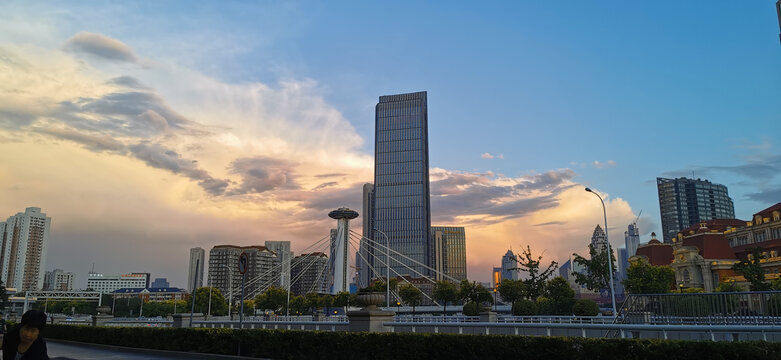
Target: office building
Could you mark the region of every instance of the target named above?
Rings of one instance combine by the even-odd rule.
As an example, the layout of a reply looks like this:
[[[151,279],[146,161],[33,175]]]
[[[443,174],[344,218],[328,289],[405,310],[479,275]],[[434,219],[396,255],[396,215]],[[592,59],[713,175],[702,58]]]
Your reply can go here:
[[[662,226],[662,242],[670,244],[680,231],[703,221],[714,219],[731,219],[735,217],[733,202],[728,195],[728,191],[726,186],[699,179],[690,179],[682,177],[674,179],[657,178],[657,182]]]
[[[43,290],[52,291],[69,291],[73,290],[73,284],[75,276],[73,272],[66,272],[60,269],[56,269],[52,271],[47,271],[45,274],[44,285]]]
[[[607,237],[605,232],[600,225],[597,225],[594,230],[592,235],[590,245],[595,249],[596,253],[603,253],[607,251]]]
[[[251,246],[217,245],[210,250],[209,262],[208,281],[211,286],[219,289],[226,298],[231,297],[235,302],[241,295],[242,276],[238,267],[239,257],[242,252],[247,253],[249,261],[246,274],[247,282],[245,293],[247,299],[253,298],[263,290],[273,286],[278,286],[279,280],[279,263],[276,254],[264,246]],[[228,292],[232,288],[232,295]]]
[[[368,244],[366,239],[362,238],[359,245],[359,250],[356,254],[356,262],[357,284],[360,289],[366,287],[370,284],[373,274],[369,265],[374,263],[372,247]],[[369,183],[363,184],[362,219],[362,236],[371,238],[374,227],[374,209],[375,205],[374,196],[374,185]]]
[[[198,288],[203,286],[203,277],[205,265],[205,250],[199,247],[195,247],[190,249],[189,267],[188,280],[187,287],[188,291],[192,293],[194,289],[193,287]]]
[[[296,295],[304,295],[308,293],[316,293],[323,294],[328,293],[329,284],[328,283],[328,257],[325,253],[315,252],[317,253],[303,254],[295,257],[291,270],[291,274],[293,281],[291,285],[291,292]]]
[[[110,293],[116,290],[124,288],[132,288],[143,289],[149,287],[149,273],[135,273],[116,275],[106,275],[94,272],[90,272],[88,275],[87,284],[87,289],[89,289],[103,293]]]
[[[150,287],[153,288],[168,288],[170,287],[170,283],[168,282],[166,278],[157,278],[151,283]]]
[[[427,96],[426,92],[381,96],[376,106],[375,121],[375,162],[373,223],[376,230],[372,230],[370,238],[380,243],[385,243],[385,235],[391,249],[409,257],[413,262],[395,255],[391,262],[391,276],[404,275],[419,277],[430,273],[422,264],[430,267],[433,260],[433,247],[430,238],[430,193],[429,182]],[[373,255],[373,267],[379,270],[381,262],[385,262],[385,255],[375,249]]]
[[[464,227],[444,226],[432,226],[431,231],[431,238],[433,242],[434,256],[434,265],[433,267],[436,271],[434,275],[435,280],[443,280],[447,279],[444,275],[454,278],[459,281],[467,279],[466,254],[466,246],[465,231]]]
[[[2,266],[2,279],[5,287],[15,288],[19,291],[36,290],[42,289],[44,284],[46,257],[51,219],[41,212],[41,208],[29,207],[22,213],[9,217],[6,222],[0,224],[0,237],[2,241],[0,248],[0,262]]]
[[[520,280],[519,272],[518,260],[516,255],[509,249],[504,256],[503,254],[501,261],[502,265],[502,279],[515,280]]]

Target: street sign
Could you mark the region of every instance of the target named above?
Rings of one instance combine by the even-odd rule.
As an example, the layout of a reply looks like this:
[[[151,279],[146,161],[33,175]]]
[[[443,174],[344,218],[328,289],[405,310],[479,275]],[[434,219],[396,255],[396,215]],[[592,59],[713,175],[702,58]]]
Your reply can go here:
[[[247,270],[249,262],[249,259],[247,253],[243,252],[242,252],[239,257],[239,265],[238,263],[240,275],[241,274],[245,274]]]

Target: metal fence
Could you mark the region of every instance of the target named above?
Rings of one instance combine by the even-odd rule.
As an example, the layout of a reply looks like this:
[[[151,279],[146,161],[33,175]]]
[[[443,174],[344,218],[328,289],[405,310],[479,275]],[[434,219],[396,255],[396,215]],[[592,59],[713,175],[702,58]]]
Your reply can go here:
[[[726,324],[749,325],[781,325],[781,291],[763,292],[703,293],[671,294],[629,295],[619,311],[618,318],[620,323],[645,324],[695,324],[709,325]]]

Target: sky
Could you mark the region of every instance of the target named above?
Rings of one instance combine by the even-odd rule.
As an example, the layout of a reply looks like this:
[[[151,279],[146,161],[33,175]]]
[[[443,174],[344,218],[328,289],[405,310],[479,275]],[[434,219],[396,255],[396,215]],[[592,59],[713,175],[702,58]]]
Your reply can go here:
[[[590,186],[605,198],[610,242],[622,247],[626,226],[638,217],[642,244],[661,228],[655,177],[697,177],[727,186],[741,220],[781,200],[781,48],[774,0],[751,1],[631,2],[622,1],[392,2],[295,1],[279,2],[1,2],[0,16],[0,217],[9,216],[35,205],[53,219],[46,268],[76,272],[76,286],[85,286],[89,269],[109,274],[145,271],[185,288],[190,247],[210,248],[217,244],[261,245],[268,240],[289,240],[295,252],[307,251],[336,224],[326,213],[343,205],[361,212],[361,185],[373,181],[374,107],[380,95],[428,91],[429,142],[432,224],[466,227],[468,278],[485,282],[508,248],[516,252],[528,246],[547,261],[565,262],[573,252],[584,253],[595,226],[603,222],[600,200],[582,189]]]

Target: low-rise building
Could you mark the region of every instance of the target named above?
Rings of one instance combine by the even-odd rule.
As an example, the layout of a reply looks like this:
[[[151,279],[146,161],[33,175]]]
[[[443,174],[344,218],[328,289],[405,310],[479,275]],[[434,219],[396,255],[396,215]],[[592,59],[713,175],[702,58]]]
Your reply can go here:
[[[173,300],[185,300],[188,294],[187,290],[173,287],[168,287],[164,288],[126,288],[114,290],[112,293],[116,299],[133,298],[140,297],[146,302],[159,302]]]
[[[127,288],[132,288],[143,289],[149,287],[149,273],[135,273],[116,275],[106,275],[93,272],[88,273],[87,285],[87,289],[89,289],[103,293],[110,293],[118,289]]]

